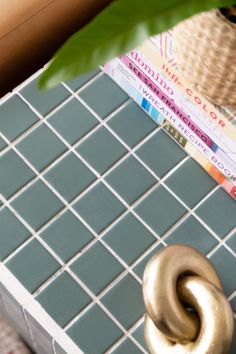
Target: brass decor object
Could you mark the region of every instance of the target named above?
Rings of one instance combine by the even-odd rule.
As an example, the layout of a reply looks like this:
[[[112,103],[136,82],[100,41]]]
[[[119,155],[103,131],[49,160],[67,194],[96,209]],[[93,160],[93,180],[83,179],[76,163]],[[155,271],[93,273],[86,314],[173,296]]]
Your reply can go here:
[[[214,268],[204,255],[193,248],[183,245],[173,245],[166,248],[152,257],[147,264],[145,270],[143,280],[143,296],[147,312],[145,316],[145,337],[150,354],[222,354],[227,353],[230,348],[233,334],[233,327],[234,325],[232,311],[227,299],[223,293],[221,283],[217,274]]]
[[[223,15],[218,8],[210,11],[198,14],[181,22],[174,28],[173,37],[173,42],[175,57],[177,63],[181,74],[187,81],[193,85],[196,90],[210,101],[217,104],[234,110],[236,107],[236,23],[232,22]]]

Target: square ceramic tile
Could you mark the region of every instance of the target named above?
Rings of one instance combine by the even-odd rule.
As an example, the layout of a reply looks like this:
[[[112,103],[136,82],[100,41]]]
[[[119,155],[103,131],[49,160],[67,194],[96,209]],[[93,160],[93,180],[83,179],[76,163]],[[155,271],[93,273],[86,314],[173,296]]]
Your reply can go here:
[[[87,228],[80,222],[78,218],[73,215],[70,211],[67,211],[58,218],[45,229],[40,235],[44,240],[61,259],[66,262],[71,258],[77,254],[83,247],[93,239],[93,236]]]
[[[236,221],[236,204],[234,200],[222,189],[218,189],[214,194],[209,197],[201,206],[197,208],[196,213],[212,228],[214,232],[216,232],[219,237],[223,237],[230,231],[235,227]]]
[[[125,354],[123,353],[132,354],[142,354],[143,352],[139,349],[137,345],[134,344],[131,340],[127,339],[123,341],[112,353],[117,354]]]
[[[231,348],[229,354],[234,354],[236,351],[236,338],[235,331],[234,329],[234,333],[232,341]],[[236,328],[236,320],[234,317],[234,328]]]
[[[106,188],[100,181],[95,187],[94,187],[75,204],[74,207],[76,210],[89,225],[98,233],[99,233],[108,226],[120,215],[125,211],[125,208],[121,202],[113,195],[111,191]]]
[[[236,295],[230,302],[232,308],[235,314],[236,312]]]
[[[166,180],[166,184],[190,207],[193,207],[197,203],[208,193],[216,186],[216,182],[192,159],[189,159]]]
[[[91,299],[80,286],[67,272],[64,272],[60,275],[41,292],[36,298],[37,300],[52,318],[62,327],[63,327],[71,320],[87,305],[88,305]]]
[[[14,215],[9,209],[5,207],[4,209],[0,210],[0,246],[1,244],[0,251],[0,261],[2,261],[31,236],[30,232],[26,229],[23,225]]]
[[[147,254],[142,260],[137,263],[137,264],[133,269],[134,271],[139,277],[141,279],[143,278],[143,274],[147,263],[152,256],[163,249],[164,246],[162,244],[158,244],[149,252]]]
[[[70,144],[73,144],[81,138],[87,133],[94,127],[98,124],[97,120],[79,101],[73,98],[61,108],[50,116],[48,121]]]
[[[80,93],[80,97],[102,118],[104,118],[113,111],[117,108],[128,99],[128,96],[106,75],[102,75],[102,76],[95,80],[92,84],[87,87]]]
[[[59,139],[46,125],[42,124],[32,132],[22,141],[16,145],[19,150],[34,167],[39,171],[43,170],[45,168],[58,157],[64,152],[66,151],[66,147]]]
[[[48,113],[67,98],[70,96],[70,93],[61,85],[49,90],[41,91],[38,88],[38,78],[35,78],[35,79],[25,86],[20,92],[25,99],[35,108],[37,109],[37,111],[43,115],[47,115]]]
[[[0,158],[0,193],[7,199],[9,198],[32,179],[36,176],[34,173],[18,155],[13,150],[9,150],[3,154]]]
[[[80,88],[91,79],[97,75],[100,71],[99,69],[95,70],[94,71],[87,74],[81,75],[80,76],[66,82],[66,83],[73,91],[77,91]]]
[[[143,194],[152,186],[157,182],[155,178],[149,173],[145,167],[141,164],[132,156],[131,156],[126,159],[117,167],[106,177],[106,181],[112,186],[127,203],[131,204]]]
[[[118,160],[127,152],[126,148],[122,145],[120,143],[115,137],[113,137],[109,131],[103,127],[101,127],[95,132],[78,147],[77,150],[88,163],[97,171],[101,174],[107,170],[110,167]]]
[[[113,117],[109,120],[108,124],[115,132],[117,134],[121,137],[123,141],[131,147],[133,147],[137,144],[156,128],[157,126],[138,105],[133,102],[131,102],[124,108],[120,111]]]
[[[4,149],[7,145],[5,141],[0,137],[0,151]]]
[[[104,235],[103,240],[129,265],[132,263],[156,241],[156,239],[132,214],[128,214],[123,218],[109,231]]]
[[[141,218],[151,226],[153,230],[161,236],[183,216],[187,211],[169,192],[161,186],[159,186],[138,205],[135,210]]]
[[[231,249],[236,253],[236,231],[228,240],[227,242],[226,242]]]
[[[53,167],[50,171],[45,174],[46,179],[65,199],[69,202],[73,199],[78,195],[96,179],[96,177],[82,161],[74,154],[70,153]]]
[[[41,244],[37,240],[33,240],[19,251],[14,257],[9,260],[6,264],[8,268],[18,279],[25,287],[29,292],[33,292],[41,285],[60,268],[59,264]]]
[[[144,349],[148,352],[148,351],[145,340],[144,335],[144,327],[143,322],[142,324],[138,326],[132,334],[132,335],[139,343],[140,344],[141,344]]]
[[[62,203],[44,183],[38,180],[32,185],[17,197],[12,203],[12,205],[16,210],[26,221],[30,226],[36,230],[42,226],[63,208],[64,206]]]
[[[15,95],[11,97],[0,106],[0,130],[11,142],[15,139],[29,128],[38,121],[38,117],[36,115],[19,96]]]
[[[67,331],[68,334],[80,348],[84,353],[101,354],[105,353],[114,343],[121,337],[122,333],[115,323],[105,314],[99,306],[95,304]]]
[[[92,246],[71,265],[72,270],[84,283],[96,296],[99,293],[122,272],[124,268],[104,246],[98,242],[97,242]]]
[[[159,131],[143,145],[137,150],[137,155],[144,160],[147,165],[160,177],[162,177],[169,171],[184,158],[186,154],[165,132],[161,130]]]
[[[235,284],[236,286],[235,277],[232,275],[235,274],[236,264],[236,257],[233,256],[227,249],[222,246],[218,248],[216,252],[214,252],[210,259],[213,264],[215,267],[222,282],[223,287],[226,295],[229,296],[234,290],[235,292]]]
[[[206,254],[212,250],[218,243],[218,242],[207,230],[204,226],[197,221],[194,217],[190,215],[187,219],[182,222],[176,229],[172,231],[170,235],[165,239],[166,243],[170,245],[173,244],[183,244],[188,245],[197,249],[202,253]]]
[[[130,328],[134,323],[138,321],[145,311],[143,302],[141,285],[129,274],[124,277],[106,294],[102,297],[101,301],[108,309],[126,329]],[[119,300],[124,299],[124,302]]]

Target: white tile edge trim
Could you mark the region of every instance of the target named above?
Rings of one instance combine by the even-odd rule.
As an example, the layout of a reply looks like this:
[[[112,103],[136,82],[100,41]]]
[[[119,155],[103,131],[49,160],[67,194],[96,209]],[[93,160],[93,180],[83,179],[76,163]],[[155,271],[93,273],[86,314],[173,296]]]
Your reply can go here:
[[[23,286],[16,278],[6,267],[2,262],[0,265],[0,281],[3,285],[22,307],[47,331],[53,339],[52,342],[55,341],[69,354],[84,354],[72,340],[64,331],[49,315]]]

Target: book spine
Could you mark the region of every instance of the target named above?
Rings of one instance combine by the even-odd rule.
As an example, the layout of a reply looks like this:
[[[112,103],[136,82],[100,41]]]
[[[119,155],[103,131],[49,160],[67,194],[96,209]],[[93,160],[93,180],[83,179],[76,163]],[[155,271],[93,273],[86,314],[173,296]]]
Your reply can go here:
[[[136,88],[137,84],[137,79],[120,63],[118,59],[114,59],[105,65],[104,68],[105,72],[131,97],[132,97],[137,104],[145,111],[149,114],[149,115],[156,123],[161,125],[174,140],[193,158],[196,162],[200,164],[205,171],[230,194],[232,198],[236,199],[236,187],[229,178],[226,177],[223,173],[206,158],[202,152],[198,150],[194,144],[190,141],[169,121],[163,117],[163,116],[157,108],[145,98],[143,96]]]
[[[208,133],[217,144],[234,160],[236,160],[236,127],[229,122],[214,106],[198,93],[183,80],[174,66],[171,66],[167,59],[166,59],[161,55],[160,48],[149,39],[142,44],[139,48],[134,50],[130,54],[137,65],[139,61],[139,65],[144,68],[146,73],[150,72],[157,71],[157,75],[162,75],[162,79],[168,81],[173,91],[173,100],[178,99],[181,94],[184,109],[196,119],[203,130],[208,132]]]
[[[127,55],[145,74],[147,76],[155,82],[162,86],[162,89],[168,90],[168,95],[174,103],[178,105],[187,116],[191,117],[192,121],[196,123],[217,145],[224,152],[236,163],[236,128],[232,125],[224,118],[228,125],[230,124],[230,130],[225,126],[225,122],[219,117],[220,112],[217,117],[214,111],[210,111],[210,120],[206,110],[209,110],[209,102],[207,107],[205,103],[201,110],[197,102],[202,102],[200,95],[196,96],[188,86],[185,92],[179,88],[184,86],[182,85],[177,86],[165,75],[167,75],[163,69],[163,65],[158,61],[162,60],[157,50],[150,49],[151,44],[149,43],[142,45],[142,53],[140,50],[136,49]],[[194,95],[195,101],[191,100],[190,92]],[[235,135],[231,134],[235,129]],[[155,59],[155,65],[152,63]],[[230,132],[230,136],[229,136],[228,132]],[[188,91],[189,95],[186,94]]]
[[[236,181],[236,168],[231,160],[222,151],[220,156],[217,152],[217,145],[186,116],[181,111],[161,89],[158,85],[153,83],[130,59],[123,55],[120,59],[130,72],[137,77],[138,86],[136,87],[149,102],[154,104],[155,107],[159,109],[163,116],[177,128],[186,138],[186,139],[195,144],[198,149],[207,157],[210,162],[218,168],[221,168],[223,173],[229,178]]]

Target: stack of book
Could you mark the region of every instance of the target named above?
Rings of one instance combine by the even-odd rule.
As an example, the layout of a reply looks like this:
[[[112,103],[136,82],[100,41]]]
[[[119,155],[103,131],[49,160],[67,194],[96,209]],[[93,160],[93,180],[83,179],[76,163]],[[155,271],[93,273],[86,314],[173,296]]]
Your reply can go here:
[[[187,82],[182,78],[174,59],[172,47],[172,30],[146,40],[140,47],[126,54],[112,60],[104,66],[105,72],[131,97],[150,115],[153,120],[163,127],[193,158],[236,200],[236,115],[222,107],[216,107],[201,95]]]

